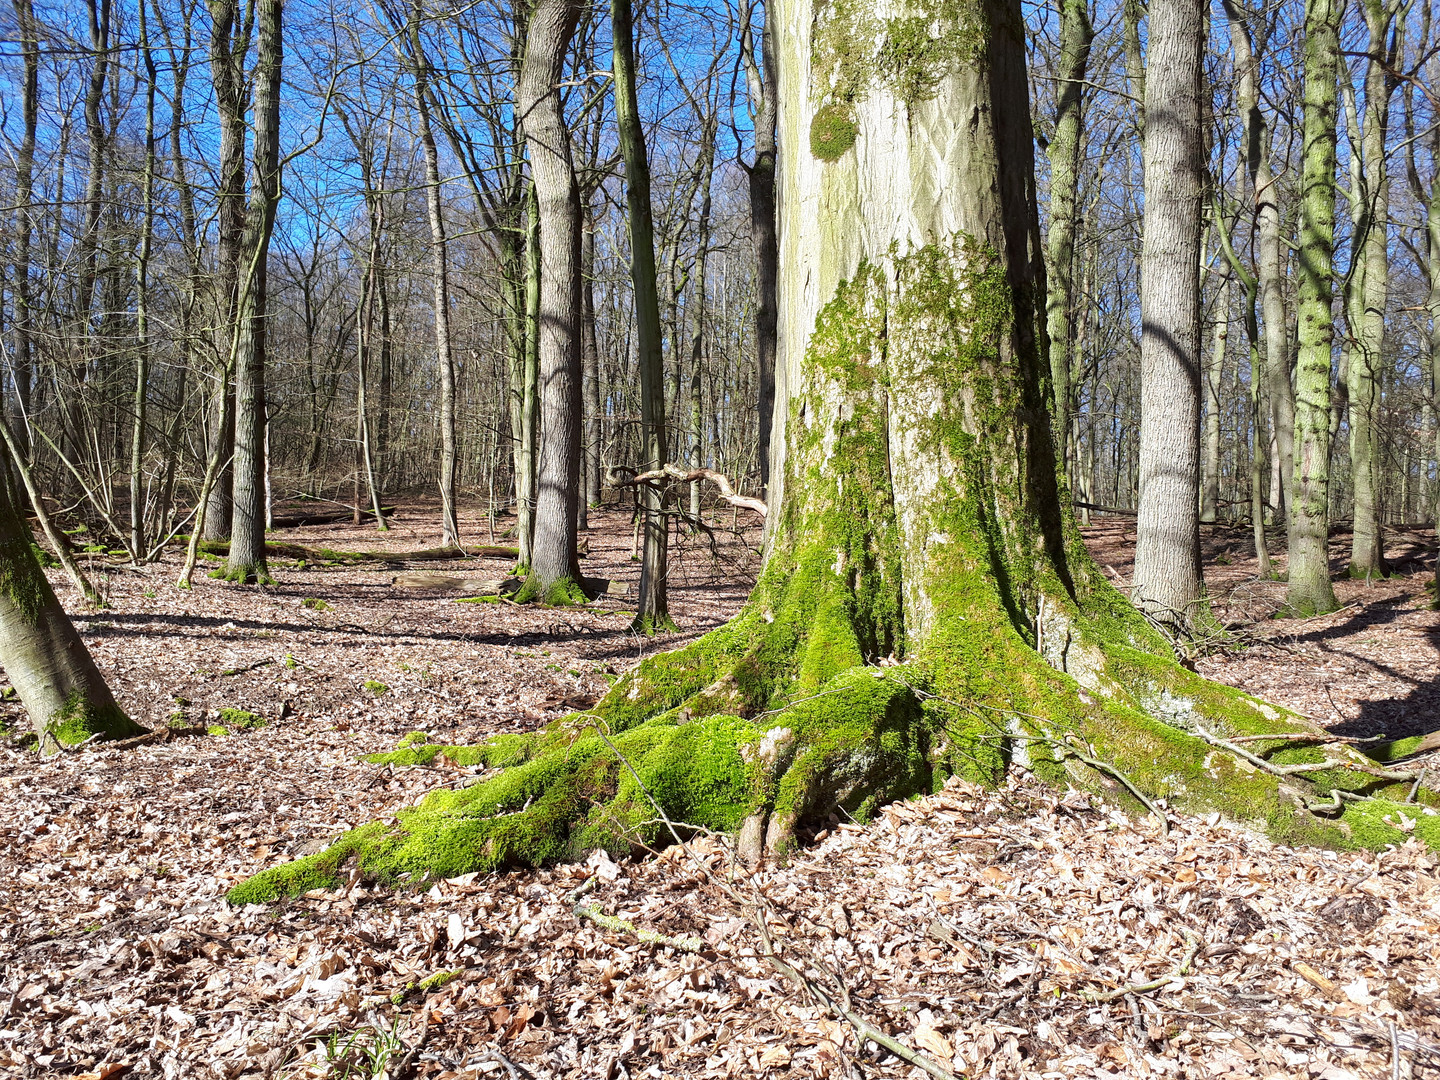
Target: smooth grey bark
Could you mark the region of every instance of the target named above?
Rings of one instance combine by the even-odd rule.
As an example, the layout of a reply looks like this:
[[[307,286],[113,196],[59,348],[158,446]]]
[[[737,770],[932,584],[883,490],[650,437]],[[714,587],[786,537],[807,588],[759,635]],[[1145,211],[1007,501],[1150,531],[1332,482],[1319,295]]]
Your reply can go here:
[[[241,246],[244,279],[237,299],[236,404],[232,535],[224,575],[234,582],[270,581],[265,546],[266,508],[266,472],[265,431],[267,422],[266,377],[268,330],[268,254],[281,192],[279,137],[283,51],[283,0],[258,0],[258,54],[254,82],[254,143],[252,176]]]
[[[1191,635],[1202,615],[1203,591],[1198,528],[1201,335],[1200,257],[1204,184],[1202,60],[1205,37],[1204,6],[1197,0],[1153,0],[1150,6],[1144,144],[1144,236],[1141,263],[1141,413],[1139,439],[1139,501],[1132,601],[1150,618],[1178,636]]]
[[[1213,523],[1217,520],[1220,494],[1221,440],[1221,391],[1228,341],[1230,310],[1231,276],[1227,273],[1222,275],[1216,291],[1210,357],[1204,372],[1204,431],[1200,523]]]
[[[57,753],[59,746],[141,735],[145,731],[122,711],[70,620],[59,603],[33,551],[33,541],[20,513],[8,469],[0,469],[0,664],[24,704],[32,726],[40,740],[42,753]]]
[[[16,433],[21,441],[21,456],[29,455],[29,422],[34,366],[32,347],[33,324],[31,278],[33,222],[33,177],[39,104],[38,95],[39,47],[32,0],[13,0],[23,66],[21,97],[22,132],[16,154],[13,282],[15,351],[12,374],[20,421]]]
[[[1368,579],[1386,574],[1379,512],[1380,474],[1379,419],[1378,412],[1386,342],[1386,313],[1389,290],[1389,172],[1387,158],[1390,100],[1397,83],[1391,72],[1395,62],[1395,42],[1391,35],[1397,8],[1391,0],[1364,0],[1361,6],[1368,32],[1363,128],[1357,137],[1352,86],[1347,93],[1352,178],[1350,187],[1351,213],[1355,224],[1351,248],[1351,269],[1345,288],[1348,363],[1346,384],[1349,401],[1351,471],[1354,501],[1350,576]]]
[[[1076,370],[1074,313],[1077,305],[1074,277],[1075,244],[1079,217],[1079,170],[1083,136],[1083,90],[1094,33],[1090,20],[1088,0],[1057,0],[1060,20],[1060,53],[1057,72],[1057,108],[1053,135],[1048,150],[1050,170],[1047,245],[1047,327],[1050,340],[1051,383],[1054,402],[1052,416],[1060,461],[1067,472],[1076,464],[1065,450],[1076,443],[1072,432],[1075,389],[1073,385]]]
[[[753,123],[754,161],[745,167],[750,205],[750,233],[756,271],[755,345],[757,360],[757,461],[762,492],[769,488],[775,423],[776,361],[778,342],[778,305],[777,298],[779,258],[776,191],[778,169],[777,132],[779,83],[773,25],[776,14],[775,0],[755,0],[764,13],[758,60],[754,49],[753,6],[747,11],[742,29],[741,50],[754,116]]]
[[[701,177],[702,194],[700,211],[697,223],[697,250],[692,301],[695,312],[691,329],[689,393],[689,436],[691,469],[699,469],[703,466],[704,436],[703,384],[704,337],[711,235],[712,196],[715,150],[716,117],[713,111],[697,118],[701,125],[701,145],[697,169]],[[689,489],[689,509],[692,519],[698,522],[702,511],[700,482],[692,482]]]
[[[455,364],[453,358],[449,303],[448,241],[443,211],[438,151],[432,128],[428,89],[429,68],[420,33],[421,7],[418,0],[412,9],[408,31],[415,107],[424,162],[426,207],[431,240],[432,277],[435,347],[440,379],[440,396],[438,418],[441,445],[440,450],[441,547],[460,546],[456,506],[456,473],[457,469]]]
[[[1337,0],[1306,0],[1304,31],[1302,142],[1297,298],[1298,354],[1296,381],[1295,453],[1289,521],[1287,607],[1296,614],[1306,616],[1334,610],[1337,606],[1329,571],[1329,464],[1331,441],[1331,390],[1333,327],[1333,246],[1334,240],[1337,100],[1340,14]]]
[[[585,219],[582,240],[582,356],[585,427],[584,486],[582,503],[588,506],[599,507],[602,496],[602,451],[603,425],[599,351],[597,338],[594,290],[595,258],[595,216],[592,191],[585,200]],[[588,527],[588,515],[583,515],[582,527]]]
[[[128,545],[133,563],[144,559],[146,548],[142,465],[145,447],[150,361],[149,312],[149,275],[154,229],[157,162],[155,126],[155,108],[157,88],[157,70],[149,39],[146,0],[142,0],[138,7],[139,29],[139,49],[146,73],[145,96],[145,164],[142,183],[142,217],[141,236],[135,264],[136,294],[136,356],[134,389],[132,399],[132,427],[129,468],[130,533]]]
[[[217,193],[215,302],[218,328],[217,352],[222,356],[232,356],[240,332],[238,302],[242,289],[243,237],[246,222],[245,177],[246,114],[250,96],[243,70],[254,30],[249,6],[242,21],[238,0],[207,0],[211,22],[209,53],[211,78],[220,130],[218,157],[219,189]],[[203,539],[227,540],[232,532],[233,456],[235,437],[235,392],[233,371],[220,370],[210,396],[209,457],[219,462],[219,472],[209,487],[208,504],[203,515]]]
[[[1294,468],[1295,396],[1291,373],[1291,344],[1284,288],[1285,259],[1280,202],[1281,191],[1271,165],[1271,138],[1269,122],[1259,97],[1259,61],[1263,49],[1255,45],[1246,12],[1228,0],[1224,4],[1230,27],[1230,37],[1236,80],[1236,104],[1244,120],[1243,145],[1253,207],[1257,246],[1256,275],[1263,319],[1264,347],[1263,382],[1268,394],[1277,482],[1272,485],[1271,500],[1277,522],[1283,524],[1287,515]]]
[[[526,139],[538,209],[540,271],[537,333],[541,416],[538,449],[535,524],[528,574],[517,599],[557,603],[584,602],[576,548],[576,501],[579,496],[581,435],[580,292],[580,196],[559,89],[566,56],[579,18],[579,0],[538,0],[531,14],[517,92],[517,105]]]
[[[638,106],[632,18],[630,0],[611,0],[615,111],[625,172],[632,282],[634,291],[637,351],[641,405],[641,458],[639,472],[649,472],[667,463],[667,445],[664,373],[648,155]],[[640,490],[644,516],[640,591],[632,629],[648,634],[676,629],[668,613],[667,587],[668,533],[664,485],[644,484]]]
[[[540,344],[541,264],[540,215],[533,182],[527,190],[526,214],[523,343],[522,363],[517,373],[516,397],[519,413],[516,461],[517,536],[518,564],[522,572],[529,573],[535,530],[537,465],[540,416],[539,393],[540,381]]]

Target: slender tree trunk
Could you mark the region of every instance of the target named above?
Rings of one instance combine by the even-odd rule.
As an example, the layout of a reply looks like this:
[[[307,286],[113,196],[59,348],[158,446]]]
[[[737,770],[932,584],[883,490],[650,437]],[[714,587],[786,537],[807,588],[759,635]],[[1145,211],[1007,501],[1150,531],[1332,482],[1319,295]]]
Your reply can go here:
[[[31,281],[31,246],[33,230],[33,171],[39,108],[38,93],[39,47],[32,0],[13,0],[24,65],[22,87],[22,133],[16,156],[15,256],[13,266],[15,354],[12,373],[20,421],[15,429],[20,442],[19,454],[28,459],[30,451],[29,431],[34,363],[32,349],[33,320]]]
[[[1426,223],[1426,241],[1428,290],[1426,300],[1426,313],[1429,323],[1428,332],[1425,339],[1428,353],[1432,398],[1440,393],[1440,165],[1432,164],[1432,173],[1428,195]],[[1437,537],[1440,537],[1440,409],[1437,409],[1434,434],[1437,474],[1433,497],[1432,516],[1436,523]],[[1432,163],[1440,163],[1440,131],[1432,134],[1431,147]],[[1440,609],[1440,557],[1437,557],[1435,573],[1435,606]],[[1414,185],[1419,195],[1418,176],[1414,176]]]
[[[233,526],[225,576],[232,581],[270,581],[265,548],[265,462],[267,317],[267,266],[269,247],[281,191],[279,137],[282,60],[282,0],[258,0],[258,60],[255,75],[255,146],[251,189],[242,244],[250,287],[241,290],[237,306],[236,391]]]
[[[440,379],[439,423],[441,444],[439,485],[441,501],[441,547],[460,546],[456,506],[456,390],[449,306],[448,244],[443,213],[438,151],[432,130],[427,86],[429,70],[420,35],[421,6],[418,0],[412,11],[409,31],[416,111],[424,157],[426,202],[431,238],[435,342]]]
[[[527,192],[525,251],[523,364],[520,370],[518,392],[520,421],[517,458],[517,538],[519,571],[528,574],[535,535],[537,465],[540,417],[539,398],[540,361],[541,255],[540,214],[533,182]]]
[[[129,544],[132,561],[137,562],[144,558],[146,551],[143,475],[150,355],[149,324],[149,270],[155,218],[155,183],[157,168],[155,129],[155,103],[157,87],[157,71],[148,35],[147,3],[143,0],[138,7],[141,58],[146,70],[145,113],[145,167],[142,184],[143,212],[140,243],[136,261],[136,359],[129,469],[130,531]]]
[[[1142,47],[1142,25],[1147,7],[1146,0],[1123,0],[1123,34],[1126,76],[1130,91],[1133,96],[1137,131],[1143,141],[1146,120],[1147,79],[1147,56]]]
[[[1057,110],[1054,132],[1048,151],[1050,170],[1050,200],[1049,204],[1047,325],[1050,341],[1051,378],[1057,448],[1072,445],[1072,414],[1075,392],[1072,385],[1077,365],[1073,319],[1076,303],[1074,280],[1075,241],[1079,216],[1079,169],[1083,137],[1083,91],[1094,34],[1089,15],[1088,0],[1057,0],[1060,19],[1060,53],[1058,71]],[[1063,454],[1061,464],[1066,470],[1075,463]]]
[[[641,415],[642,450],[639,472],[657,469],[668,461],[662,346],[648,156],[638,108],[631,5],[629,0],[611,0],[615,111],[625,169],[632,280],[634,291]],[[639,490],[644,509],[644,534],[639,598],[632,628],[647,634],[676,629],[668,613],[667,590],[668,527],[664,509],[664,490],[661,486],[645,485]]]
[[[1228,341],[1230,306],[1231,278],[1229,274],[1223,274],[1217,290],[1210,362],[1204,372],[1205,409],[1204,413],[1203,474],[1200,520],[1203,524],[1217,521],[1220,496],[1221,441],[1221,392]]]
[[[220,329],[217,351],[224,357],[233,354],[241,331],[238,297],[243,290],[241,281],[246,214],[245,181],[246,114],[249,96],[243,69],[253,30],[249,18],[242,21],[238,0],[207,0],[211,17],[210,68],[220,128],[218,172],[215,298]],[[211,455],[222,464],[209,493],[209,504],[204,515],[204,540],[228,540],[232,531],[233,462],[235,435],[235,387],[231,384],[232,373],[221,372],[211,395],[209,440]]]
[[[1205,166],[1202,124],[1202,59],[1205,36],[1204,9],[1198,0],[1152,0],[1150,15],[1144,151],[1145,194],[1144,239],[1141,267],[1141,393],[1139,510],[1132,600],[1151,618],[1181,635],[1190,633],[1199,617],[1203,589],[1198,532],[1201,311],[1199,270]]]
[[[1305,21],[1301,181],[1301,216],[1297,294],[1299,352],[1297,370],[1295,463],[1291,499],[1287,604],[1295,614],[1306,615],[1332,611],[1337,605],[1330,577],[1328,552],[1330,427],[1333,314],[1332,256],[1334,235],[1339,11],[1334,0],[1306,0]]]
[[[585,602],[576,550],[576,501],[579,495],[581,441],[580,282],[580,197],[559,90],[565,59],[579,16],[579,0],[538,0],[529,22],[526,51],[516,94],[531,165],[540,225],[539,373],[542,419],[538,449],[535,527],[528,577],[516,599],[535,599],[550,603]]]
[[[1277,482],[1272,484],[1272,501],[1277,523],[1286,521],[1294,464],[1295,395],[1291,375],[1291,352],[1284,293],[1284,265],[1280,187],[1276,184],[1270,162],[1271,147],[1269,124],[1259,99],[1259,59],[1245,13],[1233,3],[1224,4],[1231,30],[1230,38],[1237,81],[1236,92],[1237,106],[1244,119],[1244,153],[1254,205],[1254,227],[1258,245],[1257,276],[1263,314],[1264,342],[1264,384],[1268,391]]]
[[[758,462],[761,490],[767,489],[770,482],[776,389],[778,326],[777,294],[779,257],[776,204],[777,146],[776,136],[779,86],[773,27],[775,0],[757,0],[765,11],[758,63],[754,52],[752,22],[747,16],[743,30],[742,42],[751,97],[756,114],[753,124],[755,160],[746,170],[750,203],[751,242],[756,264],[755,346],[757,359],[758,441]]]
[[[1357,147],[1354,127],[1350,133],[1352,158],[1361,165],[1351,186],[1352,213],[1355,223],[1350,284],[1346,298],[1349,364],[1347,383],[1350,423],[1350,450],[1354,503],[1350,576],[1368,579],[1386,574],[1379,514],[1380,473],[1378,408],[1386,342],[1386,314],[1389,286],[1389,176],[1387,153],[1390,99],[1395,83],[1388,71],[1395,58],[1389,39],[1396,9],[1389,0],[1367,0],[1361,5],[1369,33],[1363,133]]]
[[[587,192],[585,200],[585,220],[582,241],[582,360],[584,385],[585,441],[583,505],[599,507],[601,499],[602,469],[602,427],[599,353],[595,320],[594,278],[595,272],[595,219],[592,192]],[[582,514],[582,527],[588,527],[588,515]]]
[[[708,264],[711,239],[711,216],[715,145],[715,122],[713,116],[699,118],[702,124],[699,170],[702,175],[703,192],[697,228],[697,256],[692,301],[695,311],[690,344],[690,387],[689,420],[690,462],[693,469],[700,469],[704,463],[703,366]],[[698,522],[701,514],[701,483],[695,481],[689,485],[689,507],[691,518]]]

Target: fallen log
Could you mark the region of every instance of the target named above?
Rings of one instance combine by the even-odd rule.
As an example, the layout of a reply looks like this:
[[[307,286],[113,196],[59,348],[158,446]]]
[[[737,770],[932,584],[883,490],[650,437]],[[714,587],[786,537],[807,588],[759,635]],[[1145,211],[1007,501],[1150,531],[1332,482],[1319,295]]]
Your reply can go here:
[[[738,494],[727,477],[717,471],[703,468],[687,470],[672,463],[667,463],[659,468],[638,474],[628,480],[612,480],[614,487],[626,487],[666,480],[685,482],[709,481],[717,487],[721,498],[729,504],[754,511],[764,517],[768,515],[768,505],[763,500]]]
[[[422,572],[395,574],[390,581],[391,587],[447,594],[454,593],[470,596],[509,596],[519,591],[524,579],[519,577],[490,579]],[[582,582],[585,592],[592,597],[609,596],[625,596],[629,594],[629,583],[608,579],[586,577]]]

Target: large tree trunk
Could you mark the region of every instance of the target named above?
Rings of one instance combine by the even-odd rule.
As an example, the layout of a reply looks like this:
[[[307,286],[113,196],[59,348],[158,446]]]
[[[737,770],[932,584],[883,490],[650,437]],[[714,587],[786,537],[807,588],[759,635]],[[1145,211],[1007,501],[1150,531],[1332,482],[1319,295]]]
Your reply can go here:
[[[145,730],[128,717],[118,705],[80,637],[61,606],[35,556],[32,537],[19,512],[8,469],[0,467],[0,664],[18,694],[41,744],[42,753],[56,753],[60,744],[75,745],[95,739],[119,739],[143,734]],[[0,449],[0,460],[8,456]]]
[[[508,768],[499,776],[459,791],[440,791],[396,821],[350,831],[326,851],[266,872],[230,892],[235,903],[330,886],[355,866],[382,882],[410,881],[571,857],[599,846],[626,853],[670,838],[665,824],[737,831],[747,857],[789,848],[798,823],[841,809],[861,817],[894,798],[931,789],[953,771],[993,782],[1012,758],[1049,780],[1128,797],[1113,775],[1173,808],[1221,810],[1284,838],[1376,845],[1406,838],[1383,818],[1397,803],[1332,800],[1329,821],[1310,793],[1345,788],[1405,797],[1410,785],[1375,776],[1351,748],[1252,742],[1254,756],[1321,767],[1282,778],[1209,741],[1226,736],[1315,731],[1301,718],[1189,673],[1087,556],[1070,512],[1062,507],[1046,399],[1041,258],[1019,0],[984,0],[975,25],[945,9],[928,26],[934,43],[904,68],[877,62],[887,42],[889,5],[831,2],[815,20],[809,0],[785,0],[777,12],[782,68],[781,144],[802,150],[786,162],[782,209],[782,332],[784,453],[768,558],[748,605],[728,625],[675,652],[654,656],[623,677],[593,710],[529,735],[497,737],[478,747],[409,746],[379,759],[418,763],[444,756]]]
[[[537,599],[549,603],[585,602],[577,556],[576,501],[579,496],[581,405],[580,323],[580,197],[559,89],[565,59],[579,16],[578,0],[539,0],[530,17],[525,58],[517,87],[517,104],[525,133],[539,213],[540,296],[538,326],[540,405],[535,523],[528,575],[517,600]]]
[[[1198,528],[1201,343],[1200,244],[1206,167],[1203,146],[1202,57],[1205,38],[1204,8],[1198,0],[1154,0],[1150,7],[1144,148],[1145,209],[1141,277],[1141,415],[1139,439],[1139,500],[1132,600],[1151,618],[1178,634],[1189,635],[1201,613],[1203,587]]]
[[[1333,610],[1337,605],[1330,577],[1328,543],[1331,379],[1333,328],[1332,297],[1332,262],[1334,233],[1339,12],[1334,0],[1307,0],[1305,18],[1304,75],[1301,180],[1301,214],[1297,300],[1299,349],[1295,425],[1295,457],[1289,523],[1287,604],[1296,614],[1309,615]]]
[[[281,191],[279,147],[280,99],[282,63],[282,0],[258,0],[258,61],[255,76],[255,141],[250,196],[241,248],[245,262],[236,304],[237,324],[235,353],[236,391],[233,521],[231,541],[224,576],[236,582],[269,582],[264,536],[266,525],[266,457],[264,447],[266,422],[267,282],[268,253]]]

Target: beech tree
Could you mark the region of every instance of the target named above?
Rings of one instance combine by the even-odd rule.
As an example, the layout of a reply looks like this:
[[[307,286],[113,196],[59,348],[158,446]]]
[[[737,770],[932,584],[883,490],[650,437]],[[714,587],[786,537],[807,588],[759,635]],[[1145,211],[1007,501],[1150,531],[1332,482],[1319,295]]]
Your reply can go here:
[[[58,601],[37,558],[31,534],[20,511],[10,476],[9,456],[0,451],[0,666],[14,687],[39,738],[41,754],[57,753],[61,747],[97,740],[118,739],[144,734],[146,730],[123,713],[75,628]]]
[[[1200,241],[1205,170],[1202,124],[1202,62],[1206,20],[1200,0],[1153,0],[1150,11],[1146,116],[1143,134],[1145,193],[1144,234],[1141,268],[1141,409],[1139,463],[1139,506],[1132,600],[1153,619],[1182,636],[1192,632],[1203,590],[1198,523],[1200,484],[1199,446],[1201,314]]]
[[[533,339],[538,347],[540,421],[535,522],[528,574],[517,599],[565,603],[585,600],[576,550],[581,446],[580,260],[581,204],[570,139],[565,123],[559,85],[581,10],[576,0],[539,0],[531,12],[517,91],[517,103],[531,165],[537,211],[539,278],[537,319]]]
[[[1385,818],[1407,796],[1410,787],[1345,743],[1318,746],[1309,721],[1188,671],[1085,553],[1058,474],[1047,403],[1043,275],[1019,0],[925,7],[924,14],[891,18],[865,0],[834,0],[813,24],[804,0],[781,0],[776,13],[782,85],[780,145],[790,148],[781,198],[781,455],[775,462],[768,559],[749,601],[731,622],[682,649],[645,659],[595,706],[538,732],[496,736],[475,747],[410,744],[376,760],[426,762],[438,756],[503,768],[498,776],[464,789],[435,791],[416,808],[345,834],[325,851],[262,873],[230,892],[233,903],[264,900],[335,883],[353,859],[361,872],[392,883],[571,857],[598,846],[624,853],[692,826],[735,831],[747,859],[788,850],[799,822],[840,808],[861,816],[887,800],[930,789],[953,771],[992,782],[1014,758],[1042,777],[1190,810],[1212,809],[1263,824],[1275,838],[1373,845],[1405,839]]]

